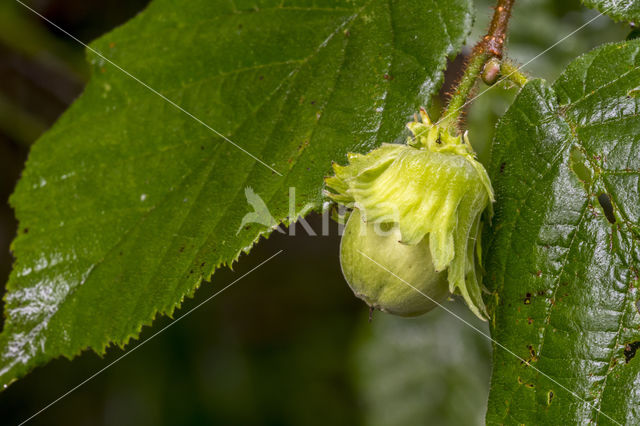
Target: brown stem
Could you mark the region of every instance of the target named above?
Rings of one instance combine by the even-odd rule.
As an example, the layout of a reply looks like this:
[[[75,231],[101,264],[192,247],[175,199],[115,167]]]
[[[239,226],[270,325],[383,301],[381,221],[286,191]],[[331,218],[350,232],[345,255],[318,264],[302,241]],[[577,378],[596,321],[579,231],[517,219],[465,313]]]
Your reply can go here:
[[[504,43],[505,43],[507,30],[512,8],[515,0],[498,0],[487,35],[483,39],[478,46],[484,51],[497,58],[502,58]]]

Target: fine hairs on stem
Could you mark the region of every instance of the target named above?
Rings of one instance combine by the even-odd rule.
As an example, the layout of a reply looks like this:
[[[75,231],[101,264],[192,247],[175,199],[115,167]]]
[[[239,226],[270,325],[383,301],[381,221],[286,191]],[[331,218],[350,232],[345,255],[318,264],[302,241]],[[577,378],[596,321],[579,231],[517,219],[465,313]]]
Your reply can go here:
[[[508,25],[512,10],[515,0],[498,0],[487,34],[475,46],[467,63],[463,74],[449,101],[448,105],[441,118],[440,122],[451,128],[456,132],[459,132],[458,125],[463,109],[472,91],[476,81],[483,69],[486,62],[493,58],[502,59]]]

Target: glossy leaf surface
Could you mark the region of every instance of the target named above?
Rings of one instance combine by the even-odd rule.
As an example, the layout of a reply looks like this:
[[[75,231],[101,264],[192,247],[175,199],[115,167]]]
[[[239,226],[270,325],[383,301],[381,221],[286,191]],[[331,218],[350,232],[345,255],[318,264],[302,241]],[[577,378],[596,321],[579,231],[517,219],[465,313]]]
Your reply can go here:
[[[497,199],[492,231],[494,235],[487,251],[487,282],[493,285],[492,336],[524,361],[495,346],[492,384],[487,420],[491,424],[635,424],[640,417],[640,357],[636,356],[640,341],[640,318],[637,287],[640,268],[640,96],[640,42],[629,42],[601,47],[575,60],[552,87],[538,79],[527,84],[500,122],[496,134],[491,172]]]
[[[640,0],[581,0],[587,6],[598,10],[604,14],[609,16],[618,21],[624,21],[631,22],[640,20]]]
[[[380,143],[406,139],[404,126],[421,104],[425,105],[441,84],[446,58],[459,50],[472,22],[470,0],[412,2],[407,0],[238,1],[206,0],[183,2],[155,0],[148,9],[126,24],[91,45],[122,68],[265,163],[266,167],[97,55],[89,53],[94,73],[83,95],[33,147],[24,174],[11,200],[21,225],[12,247],[17,261],[7,287],[4,330],[0,336],[0,384],[6,384],[56,356],[73,357],[87,347],[102,353],[111,341],[123,346],[158,314],[169,314],[219,266],[230,264],[276,223],[321,207],[323,177],[329,174],[331,161],[342,159],[348,151],[366,152]],[[258,224],[241,220],[255,208],[266,207],[271,214]],[[289,203],[290,187],[295,187],[295,202]]]

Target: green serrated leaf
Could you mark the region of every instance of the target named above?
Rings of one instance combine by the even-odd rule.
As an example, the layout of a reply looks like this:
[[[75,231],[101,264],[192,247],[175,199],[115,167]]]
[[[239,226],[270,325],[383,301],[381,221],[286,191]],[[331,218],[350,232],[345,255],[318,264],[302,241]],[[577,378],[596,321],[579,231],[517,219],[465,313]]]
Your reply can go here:
[[[640,19],[640,0],[582,0],[582,3],[586,6],[598,10],[604,14],[609,16],[617,21],[636,22]]]
[[[321,206],[323,177],[329,174],[331,160],[343,158],[348,151],[366,152],[384,142],[406,139],[405,124],[420,105],[425,104],[441,84],[446,58],[459,50],[472,22],[470,0],[412,2],[408,0],[383,2],[368,0],[186,1],[155,0],[148,9],[124,26],[97,40],[92,47],[265,163],[265,167],[98,56],[90,54],[94,74],[83,95],[33,147],[26,168],[11,201],[21,226],[12,247],[17,260],[7,288],[4,331],[0,337],[0,383],[7,384],[56,356],[72,357],[88,347],[100,353],[112,342],[123,346],[158,314],[169,314],[221,265],[230,265],[276,222],[286,222]],[[261,224],[241,221],[246,214],[258,214],[266,210],[273,216]],[[289,186],[296,189],[295,205],[289,206]]]
[[[637,304],[640,264],[640,204],[638,200],[640,176],[640,100],[628,93],[640,84],[640,42],[627,42],[603,46],[575,60],[552,87],[539,79],[527,84],[498,125],[492,164],[492,175],[497,198],[493,229],[494,235],[488,251],[487,272],[494,293],[492,323],[492,336],[526,362],[496,347],[487,422],[493,424],[635,424],[640,417],[640,357],[635,356],[635,348],[640,346],[640,315]]]

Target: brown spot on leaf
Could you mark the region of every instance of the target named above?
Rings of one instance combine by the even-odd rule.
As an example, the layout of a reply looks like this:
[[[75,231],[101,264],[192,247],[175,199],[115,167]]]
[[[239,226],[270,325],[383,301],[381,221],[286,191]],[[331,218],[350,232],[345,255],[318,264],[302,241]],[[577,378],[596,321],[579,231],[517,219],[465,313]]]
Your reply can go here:
[[[603,210],[604,214],[607,219],[611,224],[615,224],[616,220],[612,203],[611,198],[608,193],[603,193],[598,195],[598,201]]]
[[[624,352],[625,358],[626,363],[629,363],[635,356],[637,351],[640,346],[640,341],[636,341],[631,343],[627,343],[625,346]]]

